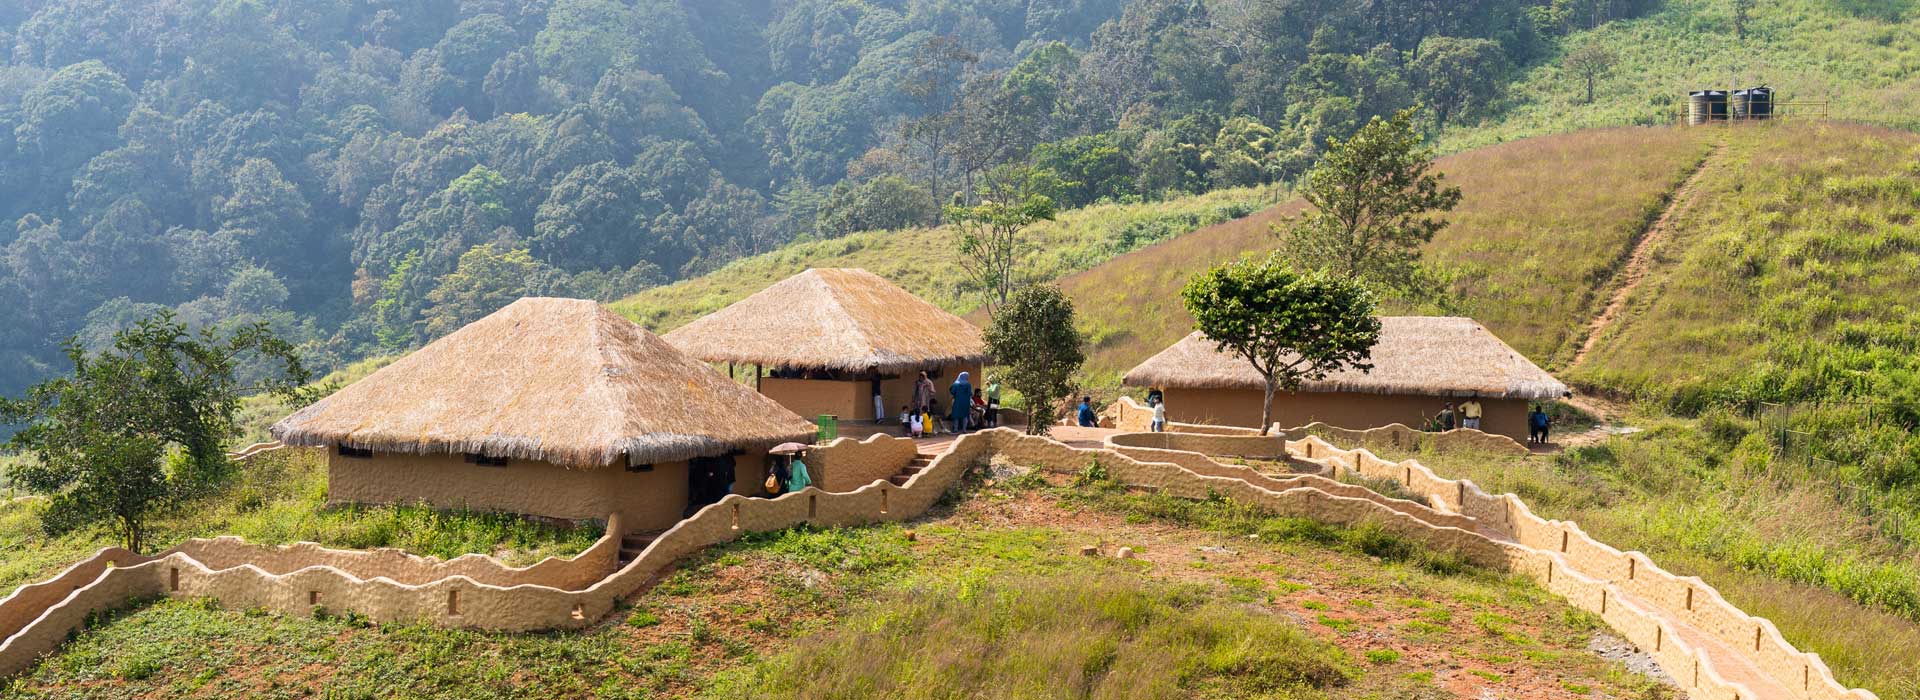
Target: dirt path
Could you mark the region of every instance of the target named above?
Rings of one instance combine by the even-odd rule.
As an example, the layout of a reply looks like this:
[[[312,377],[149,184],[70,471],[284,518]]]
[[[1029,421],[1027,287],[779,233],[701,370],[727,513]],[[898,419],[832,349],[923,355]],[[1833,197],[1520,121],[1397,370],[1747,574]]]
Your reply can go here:
[[[1652,264],[1652,253],[1657,244],[1667,238],[1674,218],[1689,207],[1695,199],[1695,185],[1722,149],[1722,145],[1715,145],[1673,193],[1669,198],[1667,206],[1635,241],[1626,263],[1607,284],[1615,288],[1607,305],[1588,325],[1585,338],[1568,368],[1578,367],[1595,347],[1606,330],[1616,321],[1634,292],[1647,274]]]

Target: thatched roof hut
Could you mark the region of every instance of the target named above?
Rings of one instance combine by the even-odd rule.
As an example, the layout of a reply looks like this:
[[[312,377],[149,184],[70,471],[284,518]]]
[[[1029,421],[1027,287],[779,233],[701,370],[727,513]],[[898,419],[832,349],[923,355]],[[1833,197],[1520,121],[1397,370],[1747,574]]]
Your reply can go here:
[[[273,436],[289,445],[335,445],[407,454],[470,453],[585,467],[613,465],[625,458],[633,463],[668,462],[812,439],[815,427],[778,404],[685,355],[637,325],[586,300],[527,297],[454,332],[273,425]]]
[[[1534,400],[1560,398],[1568,388],[1469,317],[1381,317],[1381,335],[1371,354],[1372,371],[1342,370],[1303,384],[1300,391],[1433,396],[1472,396]],[[1136,386],[1225,389],[1264,389],[1264,380],[1244,359],[1216,350],[1216,344],[1197,331],[1126,373],[1125,384]]]
[[[979,329],[969,322],[927,302],[876,275],[861,269],[810,269],[665,335],[667,341],[701,360],[759,365],[763,367],[892,372],[933,365],[979,363],[985,359],[985,344]]]

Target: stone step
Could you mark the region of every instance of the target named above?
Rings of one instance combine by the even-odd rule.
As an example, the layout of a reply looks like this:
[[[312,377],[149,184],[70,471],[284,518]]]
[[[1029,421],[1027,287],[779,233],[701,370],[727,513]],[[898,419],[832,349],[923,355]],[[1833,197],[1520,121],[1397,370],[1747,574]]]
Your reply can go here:
[[[889,478],[890,482],[897,486],[905,486],[907,482],[911,479],[911,475],[907,474],[897,474]]]

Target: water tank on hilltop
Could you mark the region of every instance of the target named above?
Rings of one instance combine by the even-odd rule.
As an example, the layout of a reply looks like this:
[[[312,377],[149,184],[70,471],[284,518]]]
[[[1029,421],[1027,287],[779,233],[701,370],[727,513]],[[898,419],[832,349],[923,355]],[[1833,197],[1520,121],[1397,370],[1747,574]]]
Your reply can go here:
[[[1728,95],[1726,91],[1714,90],[1702,90],[1689,93],[1688,125],[1700,125],[1712,121],[1722,121],[1728,119]]]
[[[1733,118],[1746,120],[1769,119],[1772,114],[1772,89],[1764,86],[1733,91],[1731,105]]]

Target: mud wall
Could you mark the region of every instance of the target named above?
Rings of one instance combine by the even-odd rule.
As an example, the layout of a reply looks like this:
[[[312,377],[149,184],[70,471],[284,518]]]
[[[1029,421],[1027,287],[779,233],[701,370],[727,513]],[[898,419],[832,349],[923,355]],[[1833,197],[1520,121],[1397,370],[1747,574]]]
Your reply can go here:
[[[820,489],[830,492],[849,492],[878,480],[884,480],[900,472],[918,455],[917,446],[912,440],[886,435],[873,435],[863,441],[856,441],[850,438],[840,438],[825,446],[813,448],[804,460],[809,468],[809,474]]]
[[[505,466],[485,466],[466,462],[462,455],[416,455],[376,452],[372,458],[343,457],[336,449],[328,454],[329,503],[392,504],[422,503],[442,509],[466,508],[573,520],[592,519],[619,512],[634,531],[669,528],[683,516],[688,496],[688,474],[686,462],[579,469],[526,460],[509,460]],[[737,458],[735,492],[739,494],[758,486],[766,477],[764,457],[744,456]]]
[[[1696,697],[1757,698],[1753,689],[1724,679],[1704,652],[1685,643],[1673,621],[1710,635],[1722,648],[1738,654],[1775,685],[1796,697],[1812,700],[1863,700],[1877,697],[1869,691],[1841,686],[1818,655],[1793,648],[1769,620],[1749,615],[1726,601],[1713,587],[1697,577],[1681,577],[1664,570],[1641,552],[1624,552],[1590,537],[1573,522],[1544,519],[1534,514],[1517,495],[1488,495],[1469,480],[1446,480],[1415,460],[1393,463],[1379,458],[1366,449],[1343,450],[1314,435],[1288,444],[1295,456],[1326,461],[1337,469],[1357,471],[1370,477],[1395,479],[1415,492],[1454,504],[1459,511],[1499,528],[1517,544],[1540,554],[1523,571],[1579,607],[1596,613],[1630,641],[1660,658],[1662,666]]]

